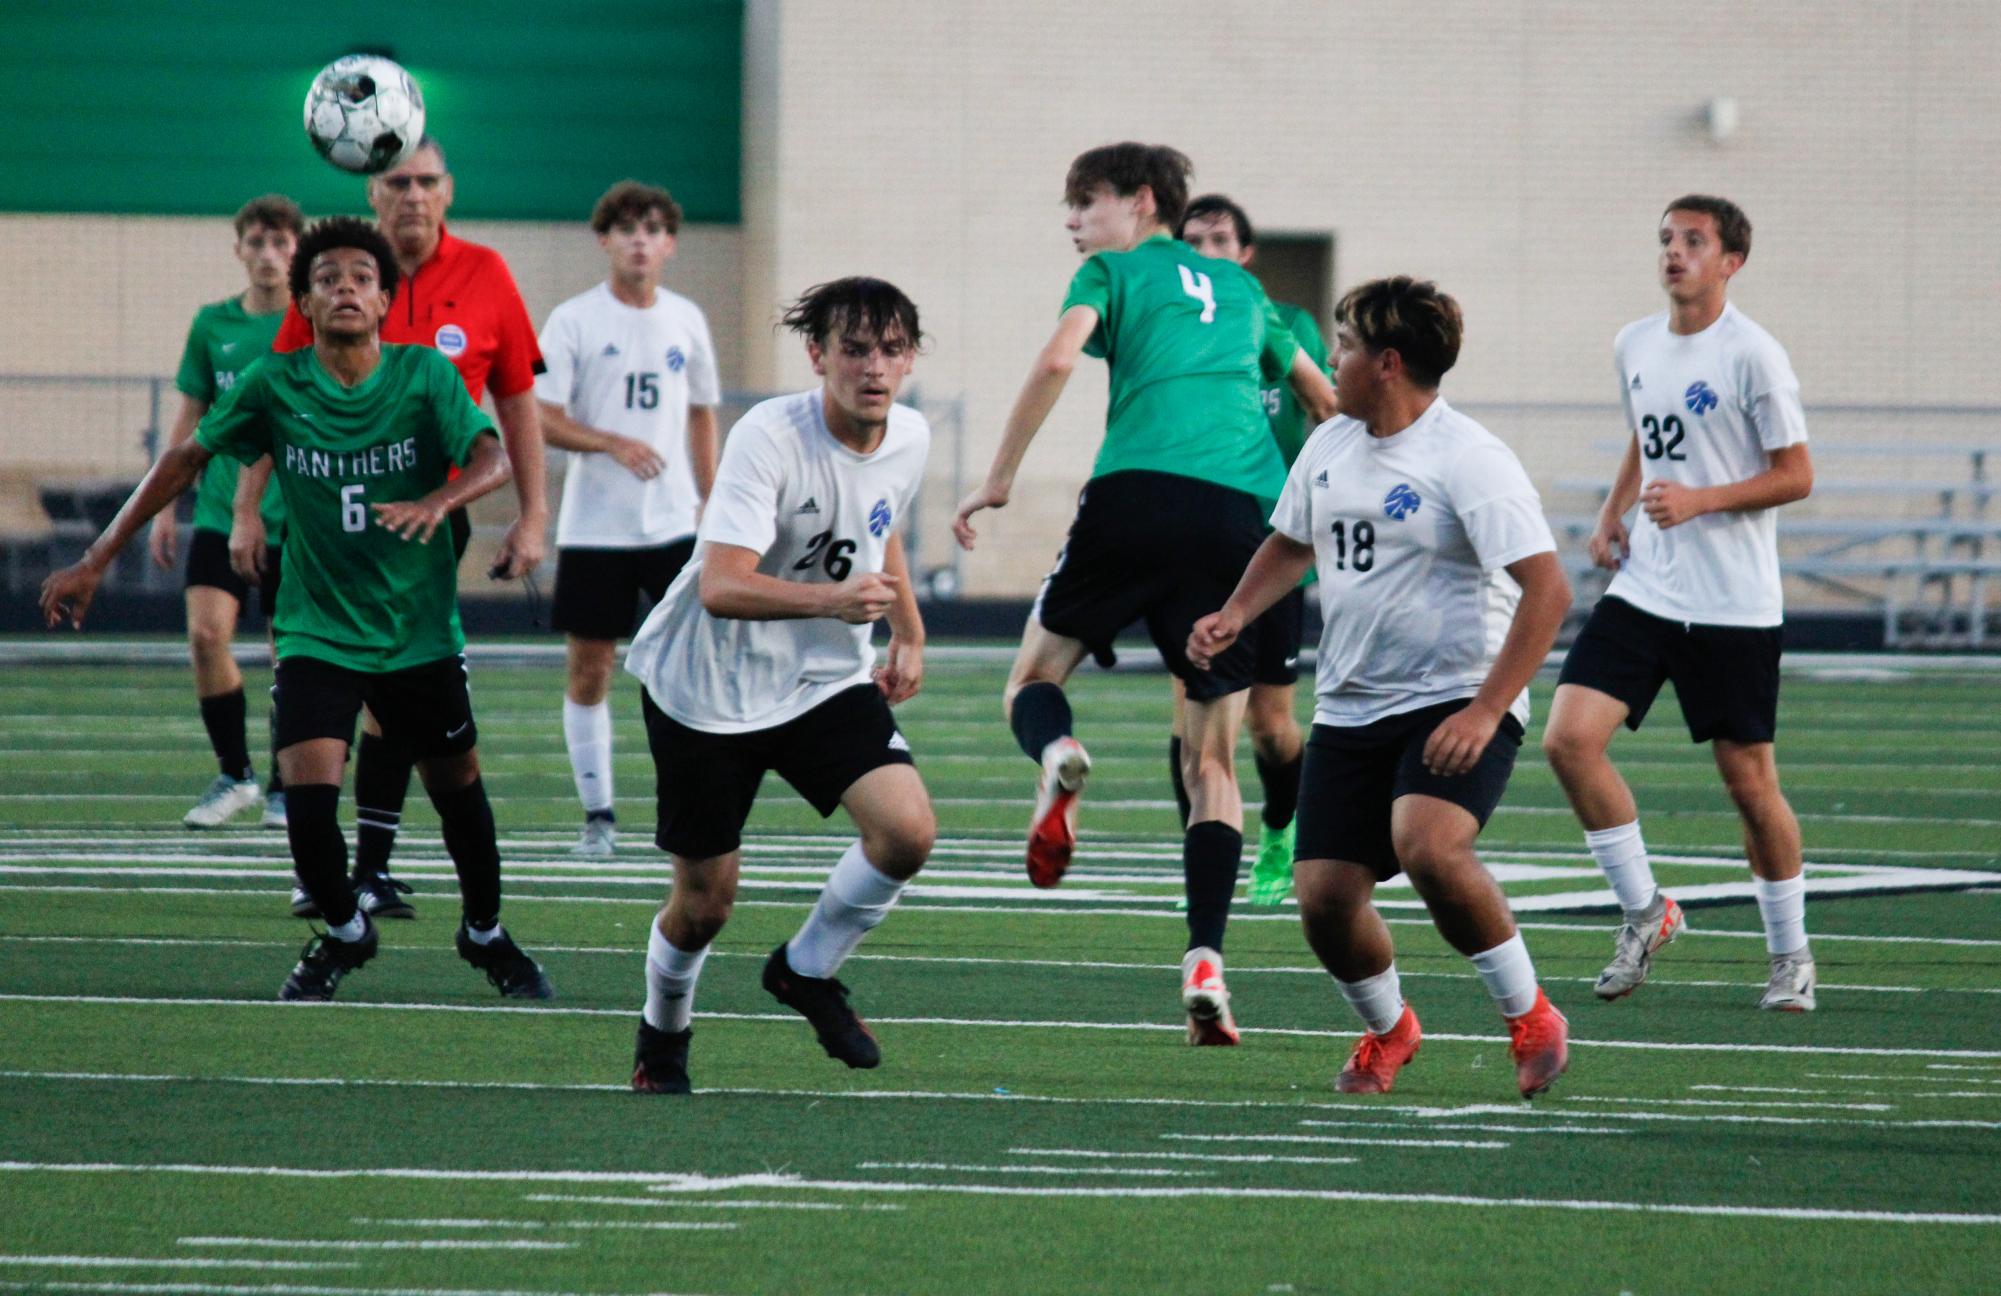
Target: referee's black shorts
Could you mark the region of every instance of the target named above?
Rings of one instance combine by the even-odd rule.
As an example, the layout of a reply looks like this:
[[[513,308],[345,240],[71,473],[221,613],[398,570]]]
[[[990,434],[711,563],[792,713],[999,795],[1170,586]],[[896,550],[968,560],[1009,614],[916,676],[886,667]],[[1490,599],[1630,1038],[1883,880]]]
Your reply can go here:
[[[1085,486],[1067,540],[1035,603],[1035,617],[1047,631],[1081,641],[1100,661],[1109,661],[1113,639],[1124,627],[1142,619],[1167,668],[1182,681],[1191,700],[1209,701],[1250,687],[1256,674],[1258,634],[1254,625],[1204,672],[1187,660],[1185,646],[1196,620],[1222,608],[1265,535],[1263,509],[1251,494],[1190,477],[1132,469],[1095,478]]]

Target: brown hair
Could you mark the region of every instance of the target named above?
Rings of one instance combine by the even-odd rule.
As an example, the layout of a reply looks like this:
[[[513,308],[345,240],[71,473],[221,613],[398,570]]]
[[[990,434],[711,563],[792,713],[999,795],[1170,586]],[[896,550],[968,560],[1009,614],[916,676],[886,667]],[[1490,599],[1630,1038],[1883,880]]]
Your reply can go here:
[[[1064,201],[1075,208],[1087,205],[1098,186],[1108,184],[1117,195],[1127,198],[1144,186],[1150,190],[1155,200],[1157,220],[1171,230],[1179,227],[1188,199],[1188,183],[1194,167],[1186,155],[1168,146],[1123,142],[1090,149],[1073,160],[1065,181]]]
[[[1751,248],[1752,226],[1748,216],[1735,203],[1720,197],[1690,193],[1674,201],[1663,210],[1662,217],[1674,211],[1685,211],[1711,215],[1715,219],[1720,243],[1725,252],[1733,252],[1747,259]]]
[[[1434,388],[1457,361],[1463,334],[1463,318],[1457,302],[1433,283],[1403,275],[1366,282],[1343,295],[1335,310],[1336,327],[1347,328],[1371,354],[1395,349],[1414,383],[1423,388]]]
[[[304,232],[305,219],[300,208],[293,200],[281,194],[271,193],[253,199],[243,205],[234,217],[234,229],[239,240],[253,226],[262,226],[279,231],[289,231],[296,237]]]
[[[782,325],[823,347],[834,337],[865,333],[881,339],[899,331],[914,350],[924,341],[915,304],[900,289],[881,279],[859,276],[830,281],[809,288],[782,316]]]
[[[1247,249],[1254,246],[1256,239],[1252,222],[1242,207],[1227,196],[1220,194],[1207,194],[1195,198],[1189,202],[1176,228],[1176,237],[1185,241],[1187,237],[1186,227],[1189,221],[1197,218],[1227,215],[1233,224],[1239,247]]]
[[[623,220],[640,221],[650,212],[658,210],[669,234],[678,234],[683,211],[665,189],[627,178],[614,185],[602,195],[594,207],[590,222],[592,230],[601,235]]]

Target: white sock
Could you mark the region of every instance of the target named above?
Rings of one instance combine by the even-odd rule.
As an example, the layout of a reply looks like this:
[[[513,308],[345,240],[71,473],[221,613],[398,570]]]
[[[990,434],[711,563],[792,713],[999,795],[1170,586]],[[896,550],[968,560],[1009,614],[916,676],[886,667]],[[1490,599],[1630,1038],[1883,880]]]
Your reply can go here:
[[[1378,974],[1353,982],[1336,979],[1340,992],[1373,1034],[1382,1035],[1393,1029],[1401,1018],[1405,1006],[1397,970],[1393,962],[1388,969]]]
[[[1535,970],[1522,938],[1518,933],[1498,946],[1471,956],[1471,960],[1504,1017],[1517,1017],[1529,1011],[1535,1004],[1538,989]]]
[[[787,945],[787,961],[793,970],[807,977],[829,978],[853,952],[867,932],[884,918],[905,885],[881,873],[866,858],[858,841],[842,853],[808,919]]]
[[[503,929],[497,921],[483,930],[473,926],[469,923],[465,924],[465,929],[470,940],[474,944],[483,946],[492,943],[502,934]]]
[[[1771,881],[1761,878],[1754,878],[1756,897],[1764,928],[1768,953],[1775,957],[1799,952],[1807,946],[1805,922],[1805,883],[1803,875],[1782,881]]]
[[[364,916],[358,908],[355,915],[348,923],[341,925],[327,924],[327,934],[337,940],[349,943],[361,941],[366,932],[366,924]]]
[[[580,800],[587,813],[610,810],[613,806],[612,739],[610,707],[606,701],[586,707],[565,697],[563,709],[564,732],[575,784]]]
[[[677,1032],[690,1028],[693,992],[709,947],[690,953],[675,946],[660,932],[657,919],[651,928],[646,966],[647,992],[643,1015],[648,1024],[661,1031]]]
[[[1624,909],[1630,913],[1644,910],[1652,904],[1658,891],[1637,820],[1629,824],[1584,833],[1587,846]]]

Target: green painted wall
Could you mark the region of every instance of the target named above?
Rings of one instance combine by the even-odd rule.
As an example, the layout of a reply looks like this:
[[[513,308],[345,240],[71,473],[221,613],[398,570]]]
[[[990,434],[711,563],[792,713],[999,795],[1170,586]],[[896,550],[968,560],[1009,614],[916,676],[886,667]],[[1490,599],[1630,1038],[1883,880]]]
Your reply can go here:
[[[412,71],[425,95],[429,128],[445,146],[458,184],[453,216],[463,219],[582,219],[602,189],[626,175],[668,186],[693,221],[733,223],[739,220],[742,0],[641,0],[637,3],[575,5],[562,0],[358,1],[280,4],[207,0],[0,0],[0,210],[212,215],[232,213],[246,198],[271,190],[289,193],[313,216],[363,209],[362,182],[321,162],[302,134],[303,95],[320,67],[343,53],[369,49],[390,54]]]

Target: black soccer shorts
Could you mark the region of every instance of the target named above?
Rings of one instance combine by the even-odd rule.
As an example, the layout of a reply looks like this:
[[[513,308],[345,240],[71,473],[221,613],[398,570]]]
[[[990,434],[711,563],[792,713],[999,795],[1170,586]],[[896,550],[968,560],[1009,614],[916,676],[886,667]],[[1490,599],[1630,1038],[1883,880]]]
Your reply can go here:
[[[1297,820],[1295,860],[1326,859],[1364,864],[1385,880],[1401,871],[1391,832],[1392,806],[1398,797],[1415,794],[1438,798],[1467,809],[1483,827],[1502,798],[1523,738],[1523,728],[1513,715],[1506,715],[1472,770],[1457,776],[1440,776],[1426,770],[1421,755],[1432,732],[1449,716],[1465,708],[1471,699],[1458,699],[1394,715],[1361,726],[1340,727],[1315,723],[1305,745]]]
[[[771,728],[744,733],[713,733],[684,726],[662,711],[648,694],[642,692],[642,708],[656,771],[657,846],[687,859],[709,859],[736,850],[765,772],[775,771],[825,818],[839,807],[842,795],[862,776],[882,766],[913,763],[907,743],[898,731],[888,703],[873,682],[848,688],[798,717]]]
[[[693,555],[696,538],[689,536],[665,545],[641,548],[596,548],[576,547],[559,549],[552,621],[555,630],[584,639],[616,640],[632,633],[642,592],[651,604],[657,604]]]
[[[352,746],[356,719],[364,703],[380,724],[385,739],[420,759],[457,755],[473,749],[478,737],[471,709],[467,669],[463,655],[384,673],[361,672],[311,657],[287,656],[277,662],[273,692],[278,750],[312,739],[336,738]]]
[[[1772,742],[1775,738],[1783,627],[1735,627],[1676,622],[1650,614],[1614,596],[1600,599],[1569,651],[1559,676],[1559,684],[1579,684],[1615,698],[1629,706],[1626,727],[1637,731],[1665,682],[1672,682],[1692,741],[1702,743],[1717,739],[1746,743]]]
[[[1222,608],[1265,536],[1263,512],[1255,496],[1206,481],[1159,472],[1130,470],[1095,478],[1086,484],[1066,542],[1036,601],[1034,615],[1046,630],[1081,642],[1103,663],[1110,663],[1113,639],[1128,625],[1142,620],[1165,665],[1184,684],[1189,699],[1206,702],[1248,688],[1254,679],[1259,636],[1256,622],[1205,672],[1186,659],[1186,644],[1196,620]]]
[[[206,587],[218,589],[230,595],[242,606],[248,606],[250,587],[235,571],[230,562],[227,534],[204,528],[194,528],[188,539],[184,588]],[[258,603],[267,621],[275,612],[278,591],[281,581],[281,549],[274,545],[266,545],[265,563],[258,589]]]

